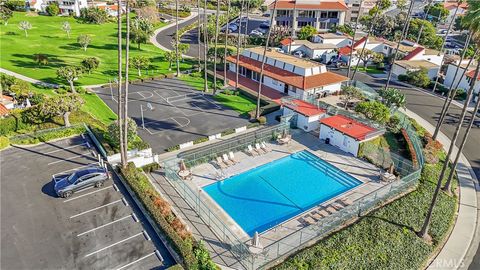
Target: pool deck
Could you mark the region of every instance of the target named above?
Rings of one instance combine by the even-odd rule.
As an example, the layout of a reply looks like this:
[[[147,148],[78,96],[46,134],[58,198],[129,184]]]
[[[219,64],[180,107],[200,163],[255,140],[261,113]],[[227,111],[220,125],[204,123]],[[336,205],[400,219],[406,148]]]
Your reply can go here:
[[[193,179],[186,182],[195,190],[199,190],[203,187],[234,175],[242,173],[251,169],[284,157],[296,152],[307,150],[359,180],[364,183],[321,204],[321,206],[328,206],[333,202],[343,198],[347,198],[353,202],[360,199],[366,195],[386,185],[386,183],[379,181],[379,176],[382,171],[373,165],[344,152],[334,146],[328,145],[320,141],[314,135],[301,132],[294,132],[292,141],[287,145],[267,144],[272,151],[262,155],[253,157],[246,153],[242,152],[233,153],[239,162],[222,170],[212,163],[207,163],[191,168]],[[262,245],[266,247],[271,244],[306,226],[299,219],[309,214],[313,208],[271,229],[260,234]],[[236,234],[239,239],[247,243],[250,243],[250,238],[236,222],[211,198],[206,193],[202,193],[202,197],[212,211],[223,220],[226,225]]]

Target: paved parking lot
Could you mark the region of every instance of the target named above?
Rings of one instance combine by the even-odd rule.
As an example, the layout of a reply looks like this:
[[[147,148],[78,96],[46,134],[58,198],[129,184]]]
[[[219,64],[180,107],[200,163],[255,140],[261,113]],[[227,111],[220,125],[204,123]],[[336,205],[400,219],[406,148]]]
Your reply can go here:
[[[14,147],[0,152],[1,170],[1,269],[142,269],[163,268],[172,264],[171,258],[144,220],[142,214],[133,206],[117,179],[109,180],[103,187],[86,189],[75,193],[68,199],[57,198],[53,190],[52,175],[69,173],[79,168],[94,165],[98,162],[95,149],[86,135],[31,147]],[[160,258],[165,260],[163,267]],[[162,255],[157,255],[156,250]]]
[[[149,143],[155,153],[163,153],[169,147],[194,140],[203,137],[220,133],[228,129],[236,128],[248,125],[248,119],[240,117],[238,113],[216,102],[210,95],[194,89],[183,81],[175,78],[151,81],[146,81],[142,83],[129,85],[128,115],[139,125],[139,135]],[[97,94],[113,111],[117,112],[117,99],[115,89],[106,88],[94,89]]]

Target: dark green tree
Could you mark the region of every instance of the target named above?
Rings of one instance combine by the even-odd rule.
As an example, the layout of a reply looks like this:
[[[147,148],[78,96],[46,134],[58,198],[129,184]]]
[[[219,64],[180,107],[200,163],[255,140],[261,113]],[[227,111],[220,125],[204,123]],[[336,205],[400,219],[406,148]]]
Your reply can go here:
[[[91,74],[91,72],[99,67],[100,61],[98,58],[94,57],[90,57],[83,59],[81,63],[82,67],[89,73],[87,74]]]

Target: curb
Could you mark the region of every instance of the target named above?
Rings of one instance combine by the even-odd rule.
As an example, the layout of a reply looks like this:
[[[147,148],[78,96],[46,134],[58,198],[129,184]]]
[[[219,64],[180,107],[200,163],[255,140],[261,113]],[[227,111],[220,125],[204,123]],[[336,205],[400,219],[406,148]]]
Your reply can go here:
[[[438,253],[430,262],[427,269],[431,270],[444,269],[457,269],[465,267],[465,259],[473,243],[477,226],[477,213],[478,209],[477,192],[480,190],[476,176],[471,167],[471,165],[462,152],[456,169],[459,186],[459,199],[457,216],[452,230],[445,243]],[[406,110],[406,114],[414,119],[429,132],[433,133],[435,127],[412,111]],[[443,144],[443,148],[447,151],[451,141],[445,134],[439,132],[438,140]],[[454,147],[453,155],[458,152],[458,148]],[[454,156],[451,158],[453,162]]]

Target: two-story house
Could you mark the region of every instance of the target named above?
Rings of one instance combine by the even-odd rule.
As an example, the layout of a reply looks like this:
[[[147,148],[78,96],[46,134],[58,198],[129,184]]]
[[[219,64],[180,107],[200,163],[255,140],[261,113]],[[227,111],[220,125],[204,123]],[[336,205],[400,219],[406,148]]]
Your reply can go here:
[[[26,3],[28,7],[33,8],[38,11],[45,12],[47,6],[53,3],[57,4],[62,15],[67,15],[80,16],[80,10],[89,6],[87,0],[28,0]]]
[[[315,27],[320,32],[326,32],[330,29],[338,25],[343,25],[345,20],[345,15],[348,8],[343,0],[279,0],[275,3],[270,4],[268,8],[271,14],[274,18],[273,25],[293,27],[296,32],[303,27],[309,25]],[[275,4],[277,9],[273,12]]]

